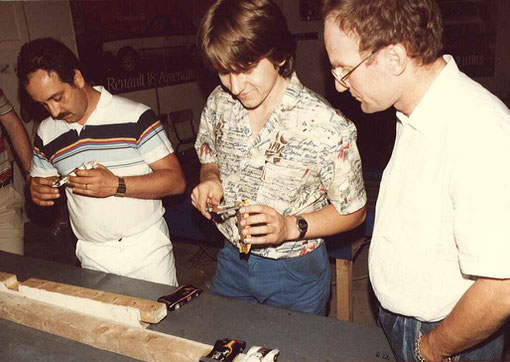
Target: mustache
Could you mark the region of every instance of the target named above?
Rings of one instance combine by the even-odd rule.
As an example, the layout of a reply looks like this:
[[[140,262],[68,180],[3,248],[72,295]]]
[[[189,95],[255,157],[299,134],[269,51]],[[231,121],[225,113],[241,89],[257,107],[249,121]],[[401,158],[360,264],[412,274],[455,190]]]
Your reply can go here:
[[[69,112],[62,112],[60,113],[54,118],[58,119],[62,119],[68,115],[72,114]]]

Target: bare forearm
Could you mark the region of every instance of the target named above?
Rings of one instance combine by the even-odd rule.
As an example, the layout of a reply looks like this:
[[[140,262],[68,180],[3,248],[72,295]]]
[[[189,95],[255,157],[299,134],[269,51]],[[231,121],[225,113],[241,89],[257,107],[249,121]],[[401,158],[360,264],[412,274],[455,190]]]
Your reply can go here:
[[[0,116],[0,121],[4,127],[8,135],[15,152],[17,156],[20,160],[25,171],[30,170],[32,157],[32,150],[29,138],[27,133],[20,119],[14,111],[12,111],[4,115]]]
[[[283,242],[301,239],[300,232],[297,226],[297,219],[295,215],[283,216],[273,208],[262,205],[245,205],[239,211],[243,214],[248,214],[249,216],[241,220],[240,224],[243,228],[243,234],[247,243],[254,244],[273,244],[277,245]],[[331,204],[319,211],[307,214],[302,214],[308,224],[308,228],[305,234],[304,238],[311,239],[330,235],[349,230],[362,223],[365,217],[365,210],[363,208],[349,215],[340,215],[332,205]]]
[[[503,325],[510,314],[510,280],[502,280],[483,278],[479,278],[468,290],[452,311],[437,328],[423,338],[420,350],[426,359],[431,359],[453,355],[461,352],[488,338]]]
[[[332,235],[353,229],[361,224],[365,220],[366,214],[364,207],[361,209],[351,214],[341,215],[337,212],[333,205],[328,205],[328,206],[318,211],[311,213],[302,215],[308,223],[308,230],[305,238],[310,239]],[[295,227],[296,220],[294,216],[287,216],[286,221],[290,235],[288,235],[288,240],[293,240],[299,237],[299,233]]]
[[[148,165],[153,172],[145,175],[124,177],[124,181],[126,185],[126,189],[122,196],[134,198],[147,199],[158,199],[162,197],[183,193],[185,189],[185,179],[178,161],[174,153],[169,155]],[[105,198],[116,195],[119,185],[119,177],[115,176],[111,171],[101,164],[97,164],[93,169],[86,170],[76,169],[76,176],[69,176],[68,186],[72,188],[73,192],[84,196]]]
[[[186,185],[182,173],[171,170],[159,170],[150,174],[141,176],[132,176],[124,178],[126,185],[126,197],[145,199],[157,199],[172,195],[183,194]]]
[[[316,212],[303,215],[306,219],[309,225],[309,228],[306,237],[311,238],[322,237],[332,235],[353,229],[359,225],[365,220],[366,214],[364,207],[361,209],[351,214],[343,215],[338,214],[333,205],[328,205],[328,206]]]
[[[215,181],[220,182],[219,172],[218,165],[215,163],[207,163],[209,164],[204,164],[201,166],[200,173],[200,180],[201,182],[208,181]]]

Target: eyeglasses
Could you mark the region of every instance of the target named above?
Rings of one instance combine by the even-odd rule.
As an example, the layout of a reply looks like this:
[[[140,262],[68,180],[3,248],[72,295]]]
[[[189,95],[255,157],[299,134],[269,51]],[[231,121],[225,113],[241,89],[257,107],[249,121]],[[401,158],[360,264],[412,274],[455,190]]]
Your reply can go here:
[[[376,53],[376,51],[372,51],[368,56],[363,59],[355,66],[349,71],[342,76],[337,72],[337,68],[333,68],[332,67],[331,72],[334,77],[342,86],[346,88],[350,88],[350,86],[346,81],[358,67],[359,67],[366,61]]]

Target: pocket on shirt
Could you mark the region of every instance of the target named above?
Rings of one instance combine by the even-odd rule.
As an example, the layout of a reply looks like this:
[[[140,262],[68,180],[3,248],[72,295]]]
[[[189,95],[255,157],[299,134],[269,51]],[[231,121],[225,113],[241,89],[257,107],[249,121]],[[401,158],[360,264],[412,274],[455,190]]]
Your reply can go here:
[[[302,192],[305,186],[310,173],[309,170],[296,163],[288,163],[281,165],[270,163],[266,163],[264,166],[261,178],[262,186],[259,190],[259,195],[258,200],[264,199],[273,200],[280,200],[288,203],[292,203],[296,200],[298,193]]]

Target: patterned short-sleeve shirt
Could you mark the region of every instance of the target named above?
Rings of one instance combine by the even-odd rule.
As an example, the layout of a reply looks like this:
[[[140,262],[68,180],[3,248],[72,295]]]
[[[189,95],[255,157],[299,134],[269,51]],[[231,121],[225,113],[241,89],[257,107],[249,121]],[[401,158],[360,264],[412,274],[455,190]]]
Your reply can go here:
[[[210,95],[203,111],[195,147],[202,164],[214,163],[218,165],[221,183],[223,187],[225,204],[246,200],[251,204],[260,204],[272,207],[283,215],[294,215],[317,211],[331,203],[340,214],[350,214],[362,208],[366,202],[360,159],[356,143],[356,129],[354,124],[337,112],[319,96],[302,85],[294,73],[281,101],[255,139],[252,135],[247,111],[242,104],[219,86]],[[289,241],[279,245],[264,247],[252,247],[251,252],[257,255],[275,259],[301,256],[314,250],[324,241],[320,238],[296,241]],[[234,215],[217,224],[217,228],[234,246],[239,247],[239,234]]]

